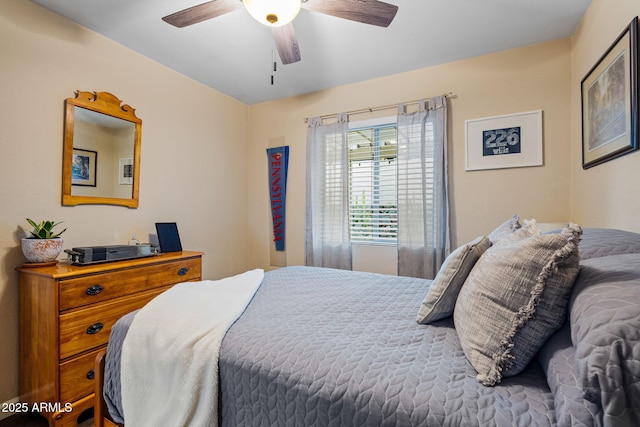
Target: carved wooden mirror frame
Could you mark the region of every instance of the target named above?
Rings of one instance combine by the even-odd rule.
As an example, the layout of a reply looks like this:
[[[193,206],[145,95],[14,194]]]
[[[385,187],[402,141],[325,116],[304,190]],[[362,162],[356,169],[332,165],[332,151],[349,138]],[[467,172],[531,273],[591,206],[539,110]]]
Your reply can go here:
[[[141,144],[142,122],[135,114],[135,109],[124,103],[113,94],[106,92],[92,92],[76,91],[76,97],[66,99],[65,104],[64,144],[63,153],[63,178],[62,205],[73,206],[83,204],[101,204],[125,206],[131,208],[137,208],[139,203],[140,152]],[[105,119],[113,120],[113,118],[133,123],[135,127],[135,132],[132,143],[133,147],[132,164],[133,168],[132,175],[125,184],[131,185],[131,198],[82,195],[72,194],[72,173],[74,145],[74,132],[76,120],[76,107],[81,108],[110,117]]]

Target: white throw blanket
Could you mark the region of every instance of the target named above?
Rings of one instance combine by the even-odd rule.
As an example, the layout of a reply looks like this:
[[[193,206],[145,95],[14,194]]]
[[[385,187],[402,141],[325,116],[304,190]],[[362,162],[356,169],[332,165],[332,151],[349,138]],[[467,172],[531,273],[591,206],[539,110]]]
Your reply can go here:
[[[239,275],[216,281],[186,282],[177,285],[155,298],[136,314],[123,343],[121,363],[122,400],[126,427],[191,426],[218,426],[218,359],[221,342],[227,330],[243,312],[257,290],[264,276],[263,270],[257,269]]]

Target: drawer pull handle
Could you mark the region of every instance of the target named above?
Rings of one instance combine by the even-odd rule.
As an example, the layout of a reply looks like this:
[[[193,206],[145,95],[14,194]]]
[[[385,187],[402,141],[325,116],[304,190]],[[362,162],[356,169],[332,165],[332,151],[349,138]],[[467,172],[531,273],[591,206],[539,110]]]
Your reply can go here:
[[[104,289],[103,286],[98,284],[98,285],[91,286],[86,289],[86,294],[92,296],[100,294]]]
[[[188,268],[184,267],[178,270],[178,274],[179,276],[183,276],[187,274],[189,270]]]
[[[92,369],[88,371],[86,375],[86,378],[90,380],[93,380],[95,375],[94,369]]]
[[[96,334],[102,330],[104,325],[101,323],[95,323],[87,328],[86,333],[91,335]]]

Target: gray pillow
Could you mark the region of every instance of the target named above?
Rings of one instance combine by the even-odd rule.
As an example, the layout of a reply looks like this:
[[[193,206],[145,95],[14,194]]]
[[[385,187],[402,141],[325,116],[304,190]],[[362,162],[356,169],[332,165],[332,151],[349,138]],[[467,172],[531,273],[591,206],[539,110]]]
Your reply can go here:
[[[523,228],[496,243],[483,254],[470,273],[459,294],[454,311],[454,323],[465,355],[478,374],[477,378],[483,385],[492,386],[499,383],[503,377],[516,375],[524,369],[543,344],[564,323],[568,298],[579,268],[578,245],[582,231],[579,226],[571,224],[559,234],[532,235],[526,223]]]
[[[516,214],[501,224],[488,235],[490,242],[494,244],[506,237],[510,235],[517,230],[521,228],[521,225],[519,221],[519,216]]]
[[[581,260],[627,253],[640,253],[640,234],[623,230],[600,228],[585,228],[580,244],[580,250]]]
[[[422,304],[416,320],[420,323],[426,324],[452,315],[459,292],[469,273],[479,258],[491,245],[489,238],[485,236],[481,236],[468,243],[458,248],[450,254],[442,265],[439,271],[430,286],[427,294]]]

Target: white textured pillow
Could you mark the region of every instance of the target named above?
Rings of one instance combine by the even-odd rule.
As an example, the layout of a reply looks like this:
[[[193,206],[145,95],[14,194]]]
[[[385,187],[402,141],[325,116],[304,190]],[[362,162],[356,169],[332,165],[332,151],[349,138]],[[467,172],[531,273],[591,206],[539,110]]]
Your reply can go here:
[[[478,374],[478,379],[483,385],[492,386],[500,382],[503,377],[515,375],[523,370],[544,343],[565,321],[568,298],[579,269],[578,245],[582,231],[579,226],[572,224],[563,229],[562,233],[540,235],[534,221],[495,244],[485,252],[475,265],[461,289],[454,310],[454,322],[465,355]]]
[[[458,248],[450,254],[442,265],[439,271],[431,284],[417,316],[417,321],[424,324],[432,322],[452,315],[459,292],[470,271],[480,257],[491,245],[489,238],[485,236],[481,236]]]

